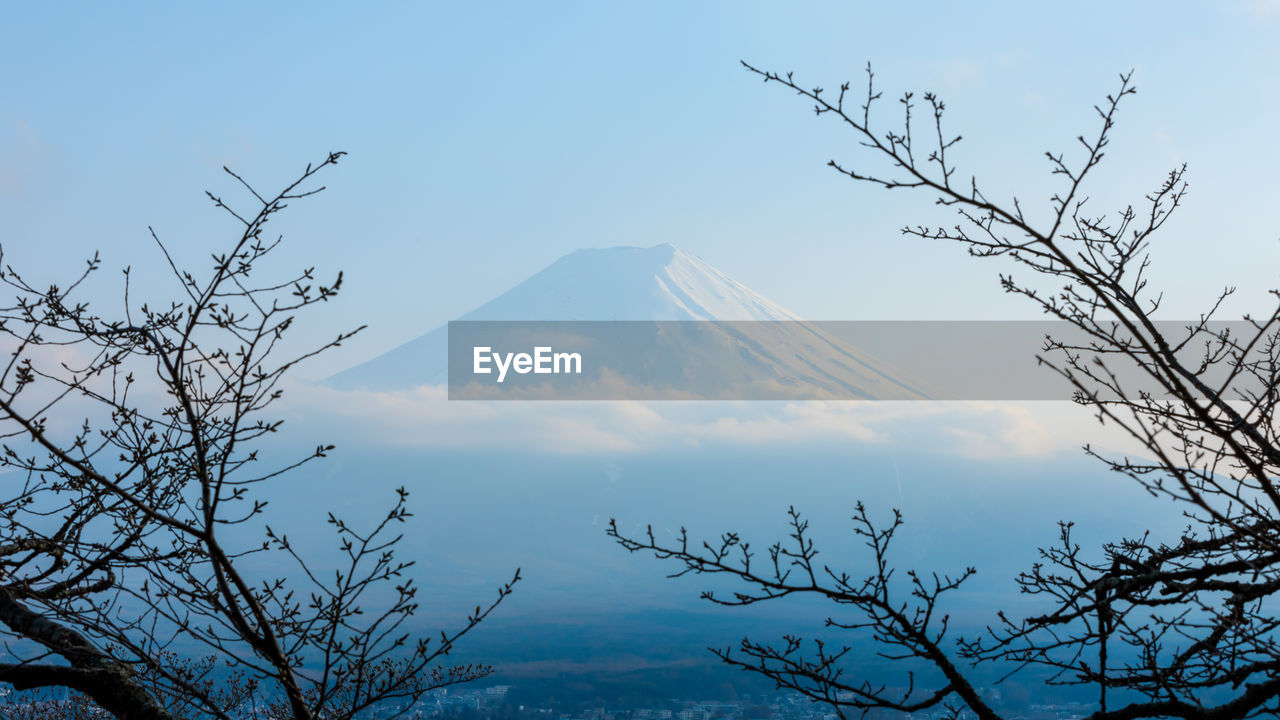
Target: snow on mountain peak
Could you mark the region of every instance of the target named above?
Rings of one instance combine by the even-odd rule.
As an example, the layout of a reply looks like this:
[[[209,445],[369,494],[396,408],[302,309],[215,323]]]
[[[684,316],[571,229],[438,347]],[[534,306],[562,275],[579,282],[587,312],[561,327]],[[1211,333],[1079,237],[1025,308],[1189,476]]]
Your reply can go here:
[[[698,257],[665,243],[649,247],[616,247],[578,250],[566,255],[498,297],[458,319],[469,321],[681,321],[690,320],[755,321],[796,321],[797,316],[732,279]],[[384,354],[329,378],[325,384],[338,389],[392,389],[442,383],[446,380],[447,327],[440,327]]]
[[[581,249],[563,257],[504,294],[459,319],[470,320],[797,320],[795,315],[735,281],[696,256],[664,243],[647,248],[631,247]]]

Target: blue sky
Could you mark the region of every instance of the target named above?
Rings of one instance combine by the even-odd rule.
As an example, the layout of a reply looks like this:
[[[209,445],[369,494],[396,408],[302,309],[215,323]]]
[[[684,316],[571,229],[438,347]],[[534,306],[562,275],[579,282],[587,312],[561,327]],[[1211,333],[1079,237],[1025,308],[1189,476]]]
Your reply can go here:
[[[823,166],[828,158],[863,159],[851,137],[814,118],[803,102],[742,72],[737,60],[797,73],[806,83],[834,87],[872,61],[889,100],[902,89],[937,90],[949,101],[952,128],[966,137],[960,161],[998,195],[1015,192],[1042,207],[1052,191],[1042,152],[1072,149],[1074,135],[1094,129],[1091,105],[1116,87],[1116,73],[1134,67],[1140,92],[1127,107],[1092,197],[1107,208],[1138,200],[1177,162],[1191,165],[1192,201],[1157,249],[1156,282],[1167,291],[1170,317],[1192,315],[1225,283],[1242,286],[1240,309],[1258,306],[1275,281],[1280,235],[1273,207],[1280,150],[1274,134],[1280,83],[1280,2],[1215,3],[658,3],[405,3],[358,7],[242,4],[10,5],[0,23],[0,236],[7,262],[46,282],[61,278],[67,260],[101,249],[108,265],[160,270],[145,229],[149,224],[195,264],[234,230],[202,197],[203,188],[235,194],[218,169],[225,163],[268,190],[331,149],[352,154],[325,178],[330,190],[280,223],[291,239],[288,262],[348,273],[348,293],[307,333],[370,322],[363,342],[339,350],[307,371],[314,377],[360,362],[472,309],[576,247],[675,243],[806,318],[821,319],[990,319],[1034,316],[995,287],[995,266],[967,261],[959,250],[898,238],[901,224],[937,217],[930,198],[855,187]]]

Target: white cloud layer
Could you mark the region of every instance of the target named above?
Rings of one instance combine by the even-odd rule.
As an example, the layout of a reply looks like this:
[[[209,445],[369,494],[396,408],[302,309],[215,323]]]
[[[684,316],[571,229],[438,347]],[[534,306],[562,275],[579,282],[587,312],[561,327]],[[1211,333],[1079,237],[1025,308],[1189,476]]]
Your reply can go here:
[[[286,393],[283,409],[289,419],[306,422],[341,423],[345,436],[364,442],[400,446],[539,450],[558,454],[631,453],[683,447],[829,444],[901,444],[971,458],[1037,457],[1073,451],[1086,442],[1113,447],[1122,446],[1121,439],[1103,428],[1083,408],[1064,402],[808,402],[449,401],[444,387],[428,386],[397,392],[340,391],[318,386],[296,385]]]

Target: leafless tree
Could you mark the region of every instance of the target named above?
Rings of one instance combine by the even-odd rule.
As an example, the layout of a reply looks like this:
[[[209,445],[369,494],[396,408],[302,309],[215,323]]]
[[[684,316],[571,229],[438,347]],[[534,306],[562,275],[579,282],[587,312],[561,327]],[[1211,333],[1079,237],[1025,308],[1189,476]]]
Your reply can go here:
[[[333,152],[274,196],[262,195],[229,169],[252,208],[245,213],[208,194],[238,227],[230,247],[216,251],[206,271],[184,270],[153,230],[151,234],[176,282],[177,300],[140,303],[130,292],[130,270],[124,269],[124,306],[115,316],[80,298],[101,263],[96,255],[67,285],[40,285],[7,265],[0,278],[17,296],[0,311],[0,328],[10,347],[0,380],[5,491],[0,494],[0,622],[8,639],[0,680],[18,689],[67,688],[120,718],[235,717],[350,718],[373,710],[393,715],[432,689],[484,677],[487,666],[443,664],[456,642],[485,618],[510,593],[520,574],[452,631],[419,638],[411,626],[419,606],[410,561],[399,555],[409,493],[401,488],[379,523],[363,530],[330,513],[335,546],[324,558],[308,558],[277,527],[296,518],[267,512],[262,486],[325,456],[331,444],[284,465],[269,465],[260,454],[263,439],[281,426],[266,414],[282,395],[282,381],[296,365],[351,338],[356,332],[341,333],[326,344],[298,351],[287,335],[299,312],[335,297],[343,277],[322,285],[312,269],[271,278],[281,238],[267,236],[267,224],[289,205],[318,193],[314,177],[344,156]]]
[[[834,94],[743,63],[749,72],[804,97],[819,116],[833,119],[847,129],[882,170],[867,170],[832,159],[829,166],[850,179],[883,188],[927,193],[960,216],[954,226],[906,226],[904,235],[962,244],[977,258],[1001,257],[1032,272],[1030,284],[1001,273],[1001,287],[1070,325],[1084,340],[1047,339],[1040,360],[1073,384],[1075,400],[1141,444],[1141,457],[1106,457],[1087,446],[1084,451],[1156,495],[1170,498],[1186,512],[1187,528],[1180,536],[1127,538],[1084,552],[1064,522],[1056,544],[1040,549],[1041,561],[1016,579],[1022,591],[1044,601],[1043,611],[1030,617],[997,616],[985,632],[956,638],[943,607],[975,571],[969,567],[949,575],[894,568],[888,551],[902,518],[881,526],[859,505],[853,529],[869,546],[869,560],[848,570],[819,560],[805,520],[792,509],[790,537],[757,556],[736,533],[699,543],[683,532],[672,542],[610,526],[609,533],[625,548],[672,560],[685,573],[721,573],[742,584],[732,596],[704,593],[713,603],[744,605],[802,595],[823,597],[838,606],[826,622],[836,632],[865,633],[883,657],[899,661],[903,679],[883,686],[847,673],[851,645],[786,637],[779,643],[744,642],[719,656],[846,713],[940,711],[994,719],[1003,715],[977,691],[973,673],[987,664],[1012,673],[1040,667],[1048,682],[1096,688],[1095,720],[1163,717],[1221,719],[1273,716],[1280,711],[1280,648],[1277,644],[1280,581],[1280,446],[1275,413],[1280,394],[1280,307],[1263,316],[1246,316],[1244,334],[1211,322],[1233,289],[1226,289],[1200,318],[1175,335],[1160,330],[1153,319],[1163,297],[1147,288],[1150,242],[1186,198],[1185,167],[1175,168],[1142,203],[1111,213],[1092,210],[1084,191],[1105,153],[1119,106],[1136,92],[1129,73],[1121,76],[1118,90],[1096,106],[1097,131],[1077,138],[1079,157],[1047,153],[1050,170],[1062,185],[1050,202],[1046,220],[1032,221],[1019,200],[994,201],[974,177],[963,178],[952,162],[960,137],[944,129],[944,102],[932,93],[899,98],[900,129],[881,132],[874,120],[881,96],[868,65],[864,93],[845,82]],[[1137,370],[1146,390],[1121,380],[1121,370]]]

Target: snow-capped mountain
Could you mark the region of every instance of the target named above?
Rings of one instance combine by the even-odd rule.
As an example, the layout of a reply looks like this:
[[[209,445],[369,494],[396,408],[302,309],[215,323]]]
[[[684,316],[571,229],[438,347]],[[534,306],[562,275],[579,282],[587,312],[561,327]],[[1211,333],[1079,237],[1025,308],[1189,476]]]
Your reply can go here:
[[[505,293],[458,319],[468,321],[707,321],[792,321],[784,332],[770,331],[767,338],[750,338],[737,329],[704,344],[739,354],[748,353],[763,379],[831,387],[835,396],[917,399],[928,395],[901,373],[803,322],[794,314],[737,282],[700,258],[664,243],[650,248],[624,247],[579,250],[563,257]],[[332,376],[324,384],[336,389],[384,391],[447,383],[447,326],[441,327],[369,361]],[[716,359],[708,355],[703,372],[714,371]]]
[[[650,248],[624,247],[578,250],[562,258],[509,291],[459,319],[464,320],[557,320],[799,320],[793,314],[735,281],[700,258],[664,243]]]

